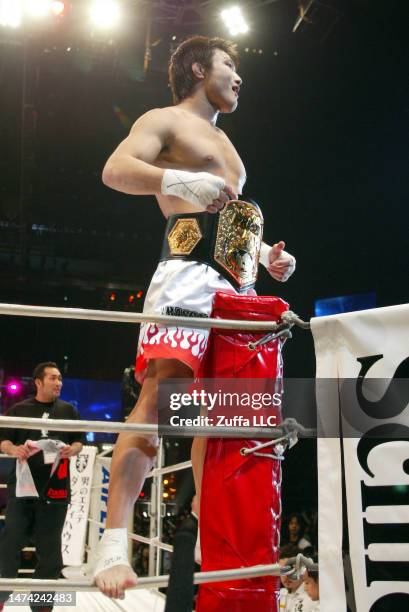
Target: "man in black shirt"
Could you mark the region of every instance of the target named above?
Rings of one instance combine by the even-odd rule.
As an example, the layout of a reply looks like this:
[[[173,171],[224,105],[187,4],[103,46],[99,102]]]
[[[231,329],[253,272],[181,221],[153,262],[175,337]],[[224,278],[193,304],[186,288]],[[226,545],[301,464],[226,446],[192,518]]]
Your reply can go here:
[[[0,539],[0,573],[3,578],[13,578],[17,576],[20,559],[20,552],[27,542],[30,533],[34,535],[38,563],[33,578],[48,579],[59,578],[63,566],[61,548],[61,535],[70,498],[69,473],[69,458],[81,452],[84,434],[76,432],[65,432],[11,428],[0,430],[0,450],[14,458],[21,464],[27,461],[34,485],[31,496],[19,496],[20,488],[16,475],[16,463],[14,463],[8,482],[8,499],[5,528]],[[35,369],[33,375],[36,388],[36,396],[11,406],[7,416],[32,418],[79,419],[78,410],[72,405],[59,399],[62,386],[62,376],[55,362],[40,363]],[[56,470],[52,473],[55,454],[40,451],[33,454],[26,440],[37,441],[45,439],[59,440],[65,444],[60,451],[60,460]],[[53,606],[48,603],[36,607],[32,606],[32,610],[51,610]],[[0,592],[0,611],[10,593]]]

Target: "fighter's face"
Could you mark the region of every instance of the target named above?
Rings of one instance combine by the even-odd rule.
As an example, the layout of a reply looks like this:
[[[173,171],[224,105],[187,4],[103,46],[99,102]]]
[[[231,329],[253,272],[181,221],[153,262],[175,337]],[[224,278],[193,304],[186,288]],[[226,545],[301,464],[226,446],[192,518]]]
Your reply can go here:
[[[37,378],[35,382],[37,388],[37,392],[41,395],[43,401],[52,401],[60,396],[62,385],[62,377],[60,371],[56,368],[51,367],[47,367],[44,372],[44,376],[42,380]]]
[[[242,81],[236,71],[234,63],[230,56],[221,49],[215,49],[212,60],[212,65],[211,69],[207,71],[204,83],[207,97],[210,103],[219,111],[223,113],[231,113],[237,108],[238,102],[239,91]]]

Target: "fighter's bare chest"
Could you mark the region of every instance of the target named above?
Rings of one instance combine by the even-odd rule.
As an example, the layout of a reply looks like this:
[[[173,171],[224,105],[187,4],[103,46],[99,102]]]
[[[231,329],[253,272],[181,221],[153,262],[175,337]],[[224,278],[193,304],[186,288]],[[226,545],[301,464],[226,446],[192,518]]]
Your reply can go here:
[[[223,135],[215,131],[211,133],[194,130],[185,130],[175,135],[161,154],[161,161],[168,161],[176,165],[188,169],[205,171],[233,175],[239,179],[244,173],[244,166],[237,152],[229,140]]]

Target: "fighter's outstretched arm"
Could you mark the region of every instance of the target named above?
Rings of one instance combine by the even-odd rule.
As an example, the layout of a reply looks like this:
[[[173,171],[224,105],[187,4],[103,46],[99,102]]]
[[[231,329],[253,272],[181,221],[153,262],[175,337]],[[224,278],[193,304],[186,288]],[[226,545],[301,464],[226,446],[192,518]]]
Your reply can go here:
[[[285,242],[281,241],[272,246],[272,247],[263,242],[261,247],[260,256],[260,263],[265,266],[269,273],[275,280],[283,282],[287,281],[288,279],[293,273],[295,271],[296,263],[295,257],[285,251],[284,252]]]

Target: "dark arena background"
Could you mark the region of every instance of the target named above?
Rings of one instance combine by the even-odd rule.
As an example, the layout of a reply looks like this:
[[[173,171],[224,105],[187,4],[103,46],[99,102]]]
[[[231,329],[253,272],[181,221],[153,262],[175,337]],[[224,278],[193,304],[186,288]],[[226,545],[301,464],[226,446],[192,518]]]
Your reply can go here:
[[[285,239],[286,249],[297,257],[297,270],[286,284],[277,283],[261,268],[257,288],[259,295],[279,295],[305,320],[320,314],[408,302],[409,261],[408,256],[408,167],[409,115],[408,6],[403,0],[280,0],[239,2],[250,28],[234,37],[220,16],[225,2],[190,0],[117,0],[120,11],[118,22],[88,13],[92,0],[52,2],[53,12],[43,16],[6,14],[6,2],[0,1],[0,302],[141,312],[149,282],[158,261],[165,223],[154,198],[129,196],[106,188],[100,179],[104,163],[138,117],[149,109],[172,104],[166,69],[170,53],[182,39],[194,33],[235,39],[241,56],[239,73],[243,80],[237,112],[220,116],[218,124],[233,142],[245,164],[248,178],[242,199],[253,198],[263,207],[266,240],[270,243]],[[139,327],[125,324],[0,316],[0,374],[2,411],[27,394],[33,365],[51,359],[59,364],[67,384],[62,396],[78,404],[83,419],[122,420],[127,408],[121,383],[125,369],[134,363]],[[283,513],[300,512],[309,523],[309,537],[314,540],[317,493],[315,440],[305,440],[290,451],[284,465]],[[310,332],[294,329],[293,338],[285,344],[285,376],[307,378],[315,375],[314,345]],[[184,509],[192,485],[176,476],[167,488],[171,520]],[[171,462],[183,461],[188,455],[188,442],[168,443]],[[99,436],[89,442],[112,442],[113,436]]]

